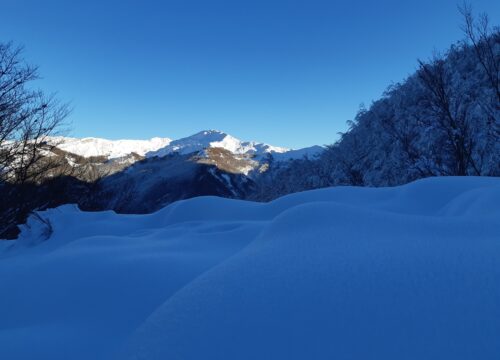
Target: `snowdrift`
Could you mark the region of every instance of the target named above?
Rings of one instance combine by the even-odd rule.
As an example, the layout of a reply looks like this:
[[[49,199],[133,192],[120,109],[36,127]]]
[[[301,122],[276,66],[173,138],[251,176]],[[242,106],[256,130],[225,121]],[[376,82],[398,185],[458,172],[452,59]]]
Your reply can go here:
[[[151,215],[118,215],[112,212],[85,213],[72,206],[65,206],[40,213],[46,224],[32,217],[17,242],[0,242],[0,359],[399,359],[500,359],[500,178],[432,178],[393,188],[367,188],[339,187],[294,194],[266,204],[206,197],[177,202]]]

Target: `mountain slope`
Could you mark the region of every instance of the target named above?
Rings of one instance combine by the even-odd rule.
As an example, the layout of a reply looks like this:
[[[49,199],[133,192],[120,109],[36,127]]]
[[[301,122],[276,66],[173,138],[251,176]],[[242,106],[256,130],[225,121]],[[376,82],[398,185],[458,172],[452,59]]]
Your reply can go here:
[[[161,157],[147,158],[134,164],[123,171],[118,172],[101,179],[93,191],[91,197],[84,203],[80,204],[83,208],[94,210],[112,209],[121,213],[149,213],[157,210],[175,201],[205,195],[210,195],[231,198],[244,198],[252,191],[253,181],[240,172],[227,172],[217,166],[198,161],[190,155],[172,154]]]

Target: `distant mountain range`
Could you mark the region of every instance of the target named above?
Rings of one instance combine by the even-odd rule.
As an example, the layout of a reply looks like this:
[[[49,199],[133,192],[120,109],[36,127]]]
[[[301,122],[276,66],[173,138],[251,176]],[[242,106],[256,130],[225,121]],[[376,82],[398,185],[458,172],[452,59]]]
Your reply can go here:
[[[109,209],[126,213],[146,213],[154,211],[172,202],[197,196],[208,195],[242,199],[252,197],[257,187],[256,184],[262,176],[278,168],[286,167],[292,160],[305,158],[314,159],[324,151],[324,147],[316,146],[300,149],[292,149],[270,145],[253,141],[243,141],[221,131],[213,130],[205,130],[188,137],[175,140],[157,137],[149,140],[111,140],[96,138],[51,137],[48,142],[55,146],[47,156],[61,164],[59,169],[71,169],[71,178],[79,181],[62,192],[59,200],[50,199],[53,204],[72,202],[87,210],[102,210]]]
[[[184,138],[173,140],[169,138],[154,137],[148,140],[111,140],[91,137],[85,138],[59,137],[52,137],[50,141],[63,151],[87,158],[92,157],[104,157],[108,160],[127,157],[133,153],[142,157],[161,157],[175,153],[182,155],[202,152],[212,148],[218,148],[226,150],[233,154],[259,160],[270,155],[277,160],[285,160],[315,156],[325,149],[319,145],[296,150],[253,141],[242,141],[224,132],[216,130],[205,130]]]
[[[250,175],[254,170],[262,171],[261,166],[271,160],[279,162],[307,157],[314,158],[325,149],[319,145],[300,149],[290,149],[253,141],[243,141],[221,131],[215,130],[205,130],[188,137],[175,140],[157,137],[147,140],[111,140],[95,138],[52,137],[48,140],[60,150],[58,154],[71,165],[92,164],[99,166],[104,174],[110,175],[123,169],[138,161],[150,158],[161,158],[172,155],[187,156],[196,162],[215,166],[230,173]],[[83,180],[89,180],[84,171],[82,176]]]
[[[126,156],[134,152],[140,156],[144,156],[149,152],[155,151],[168,145],[172,140],[168,138],[162,138],[156,137],[149,140],[111,140],[91,137],[83,138],[61,137],[51,137],[50,141],[62,150],[74,154],[84,157],[96,157],[103,156],[109,159],[117,158]]]

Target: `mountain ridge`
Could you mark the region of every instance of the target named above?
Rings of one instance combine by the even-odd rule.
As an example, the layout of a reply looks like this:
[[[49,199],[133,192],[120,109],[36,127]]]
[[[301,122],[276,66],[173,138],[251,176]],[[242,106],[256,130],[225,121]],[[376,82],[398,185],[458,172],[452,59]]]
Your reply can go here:
[[[128,139],[112,140],[95,137],[76,138],[59,136],[48,138],[51,144],[67,152],[85,157],[104,156],[109,160],[127,156],[133,153],[146,157],[162,157],[175,152],[183,155],[202,152],[209,148],[222,148],[236,155],[247,155],[251,157],[262,158],[270,154],[278,160],[286,160],[299,157],[318,155],[324,148],[318,145],[304,148],[294,149],[267,144],[262,142],[241,140],[225,132],[211,129],[213,130],[203,130],[192,135],[178,139],[173,139],[166,137],[155,137],[145,140]]]

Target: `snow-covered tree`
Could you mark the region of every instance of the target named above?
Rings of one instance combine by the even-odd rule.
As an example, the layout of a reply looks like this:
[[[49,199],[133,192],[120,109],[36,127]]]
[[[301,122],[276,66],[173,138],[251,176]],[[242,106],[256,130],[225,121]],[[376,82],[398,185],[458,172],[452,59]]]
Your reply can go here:
[[[335,144],[331,145],[321,158],[310,163],[293,163],[287,168],[275,169],[273,185],[268,187],[268,197],[275,197],[288,192],[305,190],[315,186],[349,185],[366,186],[390,186],[402,184],[424,177],[435,176],[500,176],[500,100],[498,93],[500,58],[500,30],[496,27],[489,27],[486,16],[481,16],[478,22],[473,19],[470,10],[464,10],[464,22],[465,40],[455,44],[443,55],[436,55],[428,61],[420,61],[416,72],[400,83],[391,85],[380,99],[367,108],[361,108],[354,120],[348,122],[348,129]],[[309,179],[319,179],[315,183]]]

